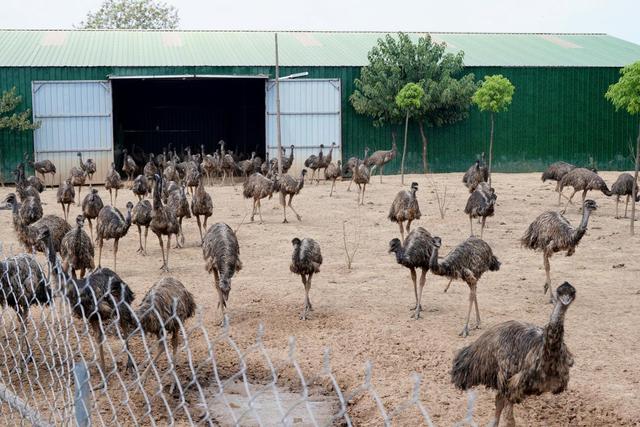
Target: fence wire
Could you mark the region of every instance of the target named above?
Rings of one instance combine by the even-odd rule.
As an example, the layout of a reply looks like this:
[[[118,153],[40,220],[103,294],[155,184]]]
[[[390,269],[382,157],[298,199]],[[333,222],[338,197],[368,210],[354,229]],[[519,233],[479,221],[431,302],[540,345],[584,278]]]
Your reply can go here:
[[[332,369],[329,349],[325,350],[322,364],[315,373],[304,372],[297,360],[295,338],[290,338],[287,358],[276,362],[263,342],[264,328],[260,324],[254,342],[243,350],[233,338],[227,317],[221,325],[205,325],[201,311],[183,323],[176,313],[176,300],[168,318],[163,319],[160,313],[136,313],[134,308],[109,293],[100,296],[89,288],[88,298],[79,299],[74,306],[68,296],[69,287],[77,286],[77,281],[54,276],[47,265],[44,269],[31,255],[0,249],[0,425],[55,425],[104,426],[152,425],[298,425],[321,426],[359,424],[351,412],[352,405],[365,397],[374,403],[380,424],[389,426],[410,412],[414,424],[433,425],[428,409],[421,400],[421,377],[413,373],[413,389],[405,391],[408,398],[394,408],[387,408],[372,383],[373,369],[369,362],[364,366],[362,384],[346,390]],[[174,357],[171,334],[146,335],[137,319],[146,315],[156,316],[162,326],[174,322],[177,326],[177,350]],[[474,394],[470,394],[467,414],[461,414],[459,425],[476,425],[473,419]],[[123,327],[120,321],[123,310],[129,310],[134,319],[131,327]],[[103,319],[104,305],[109,302],[119,308],[113,316]],[[293,372],[294,383],[281,379],[278,370]],[[49,298],[36,297],[42,285],[49,289]],[[253,376],[256,372],[263,373],[257,381]],[[104,367],[101,360],[101,347],[104,353]]]

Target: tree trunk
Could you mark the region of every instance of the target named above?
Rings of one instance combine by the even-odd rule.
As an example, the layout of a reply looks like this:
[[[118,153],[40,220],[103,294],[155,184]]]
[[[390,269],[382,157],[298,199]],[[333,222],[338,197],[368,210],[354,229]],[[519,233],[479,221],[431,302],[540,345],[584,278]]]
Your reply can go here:
[[[422,148],[422,153],[423,171],[425,174],[428,173],[427,149],[428,145],[428,139],[424,131],[424,124],[421,122],[419,122],[419,128],[422,140],[423,145]]]
[[[638,135],[637,139],[635,157],[635,165],[634,180],[634,184],[632,192],[632,205],[630,225],[630,234],[633,236],[635,232],[634,229],[635,218],[636,204],[637,192],[636,183],[637,183],[640,166],[640,123],[639,126]]]
[[[492,178],[491,173],[492,175],[492,165],[493,151],[494,129],[494,113],[492,112],[490,117],[491,117],[490,143],[489,152],[488,178],[488,180],[489,187],[491,187]]]
[[[402,159],[401,164],[401,182],[403,186],[404,184],[404,169],[406,153],[407,146],[408,126],[409,119],[410,115],[409,111],[407,111],[406,116],[405,123],[404,142]]]

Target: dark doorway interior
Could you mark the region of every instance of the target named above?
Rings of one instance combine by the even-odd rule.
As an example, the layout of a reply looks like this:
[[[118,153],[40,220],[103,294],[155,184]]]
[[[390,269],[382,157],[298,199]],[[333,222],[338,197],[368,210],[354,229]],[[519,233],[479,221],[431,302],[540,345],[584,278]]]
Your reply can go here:
[[[121,165],[123,148],[140,156],[142,152],[159,154],[170,142],[178,151],[190,145],[194,154],[200,152],[200,146],[204,145],[206,153],[210,154],[218,148],[218,140],[226,141],[226,148],[248,158],[253,150],[264,159],[265,135],[265,84],[263,79],[228,79],[150,79],[112,80],[115,148],[117,165]]]

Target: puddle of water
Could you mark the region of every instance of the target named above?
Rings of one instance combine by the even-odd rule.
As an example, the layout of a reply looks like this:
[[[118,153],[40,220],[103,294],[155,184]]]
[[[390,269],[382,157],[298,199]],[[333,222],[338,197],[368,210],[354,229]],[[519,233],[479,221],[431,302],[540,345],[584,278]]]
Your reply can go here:
[[[236,425],[235,417],[239,426],[274,426],[289,425],[300,427],[314,425],[310,412],[318,425],[326,425],[330,423],[332,416],[339,411],[339,402],[337,397],[330,397],[310,392],[308,402],[302,402],[302,394],[290,392],[280,387],[276,387],[279,404],[274,395],[273,387],[266,388],[262,385],[249,384],[249,394],[255,398],[251,402],[251,411],[249,407],[249,399],[243,382],[237,382],[233,384],[225,386],[224,398],[220,396],[213,397],[208,402],[209,411],[213,419],[222,426],[231,426]],[[287,418],[282,422],[283,413],[287,413]],[[261,393],[257,398],[256,393]]]

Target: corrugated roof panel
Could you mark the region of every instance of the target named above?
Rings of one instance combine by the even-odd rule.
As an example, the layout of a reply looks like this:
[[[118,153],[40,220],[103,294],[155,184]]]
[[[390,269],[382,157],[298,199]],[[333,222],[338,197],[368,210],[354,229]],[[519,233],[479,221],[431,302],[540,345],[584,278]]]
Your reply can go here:
[[[0,30],[0,66],[29,66],[36,67],[59,66],[273,66],[273,32],[231,31],[131,31],[109,30]],[[619,67],[640,59],[640,46],[603,34],[518,34],[496,33],[432,33],[435,40],[446,43],[450,52],[465,51],[465,63],[470,66],[594,66]],[[381,32],[280,32],[281,66],[366,66],[368,52],[385,33]],[[416,38],[426,33],[413,33],[412,37]]]

